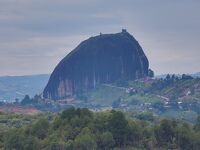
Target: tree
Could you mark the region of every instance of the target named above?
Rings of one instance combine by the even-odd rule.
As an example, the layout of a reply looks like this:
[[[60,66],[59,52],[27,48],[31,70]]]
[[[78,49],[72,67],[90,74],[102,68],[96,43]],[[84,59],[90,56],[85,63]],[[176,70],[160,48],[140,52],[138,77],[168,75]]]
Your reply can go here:
[[[116,145],[121,147],[122,146],[123,146],[127,143],[125,143],[127,139],[128,131],[128,123],[123,113],[119,111],[114,111],[114,109],[111,113],[110,120],[109,118],[108,124],[108,128],[111,133],[112,133],[113,137],[115,140]]]
[[[193,144],[194,147],[192,148],[195,150],[199,150],[200,148],[200,132],[197,132],[195,135],[194,141]]]
[[[161,146],[167,146],[168,144],[172,144],[174,136],[175,136],[175,132],[174,130],[173,123],[169,120],[164,119],[163,121],[162,119],[160,126],[157,126],[154,131],[155,133],[155,137],[158,145]]]
[[[67,141],[66,146],[66,150],[72,150],[73,148],[73,142],[74,141],[71,140]]]
[[[23,143],[25,139],[22,133],[18,130],[11,130],[7,133],[6,133],[4,141],[4,146],[6,150],[12,150],[14,149],[19,150],[23,150],[24,146],[24,143]]]
[[[168,82],[171,78],[169,74],[168,75],[167,73],[166,79]]]
[[[31,130],[31,134],[35,136],[40,139],[44,139],[46,137],[49,126],[49,124],[48,120],[44,119],[40,119],[42,120],[37,121],[33,126]]]
[[[151,123],[154,119],[153,113],[151,112],[144,112],[142,113],[141,113],[137,115],[136,116],[137,119],[145,121],[151,121]]]
[[[42,100],[41,96],[36,94],[33,99],[32,102],[33,103],[37,103]]]
[[[183,74],[182,75],[182,80],[188,80],[193,79],[193,77],[189,75]]]
[[[72,118],[76,115],[76,109],[73,107],[71,107],[63,111],[61,115],[61,119],[66,119],[70,120]]]
[[[19,103],[19,99],[17,97],[15,100],[15,104],[18,104]]]
[[[154,77],[154,71],[150,69],[148,71],[148,76],[152,78]]]
[[[88,129],[90,128],[84,128],[80,134],[76,137],[73,144],[73,148],[79,150],[77,149],[84,150],[95,150],[97,147],[96,141],[93,135],[92,135],[90,130]]]
[[[189,127],[185,122],[181,127],[179,127],[176,135],[177,135],[176,139],[177,143],[181,150],[186,150],[193,149],[193,143],[192,143],[193,141],[192,136],[193,138],[192,132]]]
[[[140,124],[134,121],[130,120],[129,122],[129,126],[128,139],[128,145],[131,145],[135,147],[139,146],[141,144],[141,140],[140,140],[142,137],[142,131],[141,129],[143,125],[142,126],[140,122]],[[147,136],[146,134],[145,136]]]
[[[107,131],[107,132],[102,133],[100,136],[100,145],[101,149],[108,150],[112,149],[115,143],[115,141],[114,141],[112,133]]]
[[[66,148],[65,143],[59,142],[52,142],[50,145],[50,150],[65,150]]]
[[[173,81],[174,81],[176,77],[174,73],[171,78]]]
[[[200,130],[200,116],[198,116],[196,122],[194,126],[195,131],[199,132]]]
[[[25,150],[35,150],[39,149],[39,142],[37,138],[30,136],[28,137],[26,137],[26,138],[23,145],[24,149]]]
[[[25,95],[24,99],[21,101],[22,106],[23,105],[30,104],[31,103],[31,99],[30,99],[29,95]]]

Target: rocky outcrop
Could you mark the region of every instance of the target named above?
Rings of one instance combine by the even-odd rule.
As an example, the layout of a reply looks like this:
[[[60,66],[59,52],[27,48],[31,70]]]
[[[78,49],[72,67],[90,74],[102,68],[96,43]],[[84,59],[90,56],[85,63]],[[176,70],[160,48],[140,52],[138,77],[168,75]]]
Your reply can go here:
[[[107,83],[111,83],[120,80],[132,80],[144,77],[148,75],[149,62],[143,51],[141,47],[134,37],[124,30],[122,32],[114,34],[101,34],[98,36],[89,38],[89,39],[84,41],[79,45],[64,58],[57,66],[53,72],[45,89],[43,93],[44,98],[54,99],[54,100],[66,98],[80,93],[86,92],[90,89],[95,88],[97,84]]]

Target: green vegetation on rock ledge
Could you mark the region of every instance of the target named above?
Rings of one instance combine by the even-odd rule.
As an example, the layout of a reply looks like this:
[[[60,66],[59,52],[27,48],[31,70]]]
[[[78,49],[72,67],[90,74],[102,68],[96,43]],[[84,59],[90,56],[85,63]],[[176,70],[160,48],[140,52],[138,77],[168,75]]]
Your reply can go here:
[[[11,150],[78,150],[105,150],[112,149],[119,150],[117,149],[132,150],[153,149],[157,150],[164,149],[176,149],[187,150],[191,149],[196,150],[200,150],[200,117],[198,117],[196,123],[193,125],[180,121],[174,120],[166,120],[168,119],[153,121],[152,123],[152,118],[150,114],[143,114],[137,117],[141,119],[141,120],[128,118],[124,113],[115,110],[95,113],[85,108],[79,109],[81,108],[76,109],[72,107],[59,114],[48,114],[38,115],[30,117],[31,122],[18,126],[14,126],[7,130],[0,129],[0,149]],[[0,113],[1,118],[7,117],[13,120],[20,119],[19,115],[14,116],[10,114],[6,114]],[[142,120],[149,120],[148,122]]]

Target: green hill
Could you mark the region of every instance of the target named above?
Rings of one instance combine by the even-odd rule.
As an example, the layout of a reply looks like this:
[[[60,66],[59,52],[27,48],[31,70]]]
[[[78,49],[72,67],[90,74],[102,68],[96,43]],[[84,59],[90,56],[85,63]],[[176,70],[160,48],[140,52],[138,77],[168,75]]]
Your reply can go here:
[[[128,111],[141,112],[152,112],[157,115],[162,116],[173,117],[177,118],[181,117],[188,121],[193,122],[195,118],[200,112],[200,78],[189,78],[184,79],[171,76],[169,79],[145,79],[134,81],[129,81],[121,83],[106,84],[100,85],[95,89],[89,91],[83,95],[76,97],[75,106],[77,101],[79,102],[78,106],[82,106],[92,108],[97,108],[102,109],[106,107],[110,107],[119,109],[123,109]],[[190,113],[194,117],[189,116]]]
[[[31,97],[35,95],[36,94],[41,94],[49,78],[49,75],[31,75],[29,76],[8,76],[0,77],[0,101],[9,101],[7,102],[13,101],[17,98],[21,100],[27,94],[31,96]]]

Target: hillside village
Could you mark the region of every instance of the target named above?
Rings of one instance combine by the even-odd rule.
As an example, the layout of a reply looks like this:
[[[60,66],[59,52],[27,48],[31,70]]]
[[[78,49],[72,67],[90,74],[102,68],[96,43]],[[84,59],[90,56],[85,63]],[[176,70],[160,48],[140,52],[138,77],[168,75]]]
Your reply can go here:
[[[200,78],[195,78],[188,76],[183,75],[182,77],[177,77],[172,75],[164,78],[165,79],[150,78],[150,77],[133,81],[122,81],[111,84],[103,84],[99,85],[96,89],[91,90],[84,94],[66,98],[67,99],[56,100],[44,99],[41,95],[37,95],[31,99],[27,94],[21,102],[5,103],[1,102],[1,106],[5,109],[0,109],[0,111],[19,110],[23,107],[25,108],[27,107],[33,109],[33,111],[53,111],[55,112],[63,110],[71,106],[84,108],[86,107],[93,111],[101,111],[115,109],[120,109],[126,111],[132,111],[141,113],[144,112],[151,112],[156,115],[165,115],[169,113],[174,112],[175,117],[181,113],[193,113],[196,117],[200,112]]]

